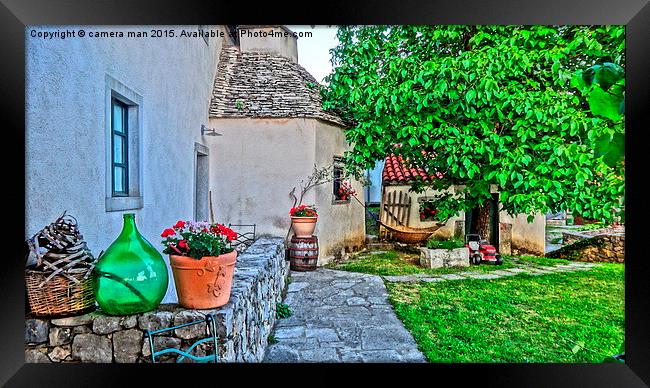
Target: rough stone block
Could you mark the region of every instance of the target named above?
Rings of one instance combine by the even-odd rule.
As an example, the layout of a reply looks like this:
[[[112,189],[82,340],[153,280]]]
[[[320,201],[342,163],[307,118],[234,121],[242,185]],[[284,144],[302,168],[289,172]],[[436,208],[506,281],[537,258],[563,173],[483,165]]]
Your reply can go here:
[[[425,282],[436,282],[445,281],[445,279],[437,277],[432,277],[430,278],[424,278],[420,279],[420,281]]]
[[[334,348],[317,348],[315,349],[311,349],[300,352],[301,361],[308,362],[342,362],[340,357]]]
[[[155,312],[149,312],[139,316],[138,320],[139,328],[143,330],[154,331],[164,329],[173,326],[173,320],[174,316],[172,312],[166,311],[157,311]]]
[[[414,340],[408,332],[398,327],[393,327],[386,325],[383,326],[369,327],[364,328],[361,335],[362,347],[363,350],[383,350],[407,348],[412,348],[414,345]]]
[[[72,333],[76,335],[77,334],[82,334],[91,333],[92,331],[92,329],[86,325],[80,325],[82,326],[77,326],[72,328]]]
[[[452,249],[438,249],[420,248],[420,265],[426,268],[457,267],[469,267],[469,250],[463,246],[462,248]]]
[[[115,332],[121,328],[120,321],[121,323],[121,317],[115,316],[106,316],[102,315],[96,317],[93,322],[93,331],[97,334],[107,334]]]
[[[476,279],[481,279],[485,280],[492,279],[497,279],[501,277],[500,275],[494,274],[476,274],[474,275],[470,275],[471,278]]]
[[[464,277],[459,275],[453,274],[442,274],[438,276],[446,280],[458,280],[467,279]]]
[[[346,304],[350,306],[361,306],[369,304],[364,298],[358,297],[351,297],[346,300]]]
[[[389,363],[402,362],[403,360],[397,351],[391,349],[387,350],[379,350],[363,351],[361,354],[362,361],[366,363]]]
[[[71,355],[71,348],[70,344],[65,346],[58,346],[53,349],[48,355],[49,359],[53,362],[60,362],[66,358]]]
[[[58,346],[71,343],[71,328],[58,327],[54,327],[50,329],[49,336],[49,346]]]
[[[88,314],[77,316],[63,318],[55,319],[51,319],[51,323],[56,326],[72,327],[77,326],[84,325],[92,323],[95,313],[88,313]]]
[[[40,351],[37,349],[28,349],[26,350],[25,351],[25,362],[28,363],[50,363],[52,362],[45,353]]]
[[[414,275],[394,275],[390,276],[384,276],[384,280],[391,282],[416,282],[420,280],[420,278]]]
[[[165,337],[154,335],[154,351],[157,352],[163,349],[168,348],[173,348],[180,349],[182,344],[182,340],[177,338],[171,337]],[[144,337],[142,347],[142,354],[144,357],[148,357],[150,362],[151,351],[149,339]]]
[[[72,356],[84,362],[103,363],[108,363],[112,362],[112,345],[109,339],[103,336],[92,334],[80,334],[74,337],[72,345]]]
[[[116,362],[121,363],[134,363],[138,358],[142,348],[143,338],[143,333],[137,329],[130,329],[128,330],[120,331],[113,334],[113,352]]]
[[[299,359],[298,352],[288,347],[277,344],[269,347],[266,355],[265,362],[274,363],[291,363],[298,362]]]
[[[309,283],[305,282],[293,282],[289,284],[287,292],[289,292],[290,293],[299,291],[309,286]]]
[[[128,329],[134,328],[138,325],[137,316],[138,315],[132,315],[128,316],[122,317],[121,322],[122,327]]]
[[[305,332],[304,328],[300,326],[295,326],[297,327],[288,327],[278,328],[275,333],[275,337],[279,339],[288,338],[293,338],[300,337],[304,336]]]
[[[25,343],[42,343],[48,341],[48,336],[49,330],[47,322],[42,320],[36,319],[26,319],[25,322]]]
[[[339,338],[335,330],[331,328],[308,328],[304,331],[307,338],[316,338],[320,342],[339,341]]]
[[[205,322],[191,325],[177,329],[174,332],[177,337],[183,339],[188,339],[203,338],[207,336],[207,324]],[[205,319],[205,314],[195,310],[185,310],[187,311],[182,311],[176,314],[173,325],[175,326],[193,322]]]

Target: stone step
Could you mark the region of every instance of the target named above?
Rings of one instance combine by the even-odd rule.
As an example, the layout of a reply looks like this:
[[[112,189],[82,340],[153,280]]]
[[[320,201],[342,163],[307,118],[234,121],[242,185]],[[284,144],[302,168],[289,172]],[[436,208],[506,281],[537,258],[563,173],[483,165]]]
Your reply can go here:
[[[395,248],[394,244],[385,242],[376,242],[372,243],[368,243],[366,246],[366,249],[371,250],[380,250],[384,251],[389,250],[394,250]]]

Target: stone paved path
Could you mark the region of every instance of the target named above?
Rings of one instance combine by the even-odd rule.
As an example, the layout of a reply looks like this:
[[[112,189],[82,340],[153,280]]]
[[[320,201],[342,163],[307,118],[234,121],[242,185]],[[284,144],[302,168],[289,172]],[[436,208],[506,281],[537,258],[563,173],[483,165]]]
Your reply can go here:
[[[387,299],[388,294],[382,280],[379,276],[320,268],[310,272],[291,272],[291,280],[284,303],[288,304],[293,312],[291,317],[277,320],[273,333],[278,342],[268,346],[264,362],[426,362],[425,356],[419,351],[413,338],[396,316]]]
[[[470,271],[451,274],[442,274],[437,276],[433,275],[423,274],[384,276],[382,278],[389,282],[432,282],[471,279],[496,279],[509,276],[515,276],[520,274],[539,275],[562,272],[585,271],[597,266],[599,264],[577,262],[573,262],[568,264],[559,264],[551,266],[545,266],[525,264],[521,264],[516,267],[499,270],[495,270],[488,272],[484,272]]]

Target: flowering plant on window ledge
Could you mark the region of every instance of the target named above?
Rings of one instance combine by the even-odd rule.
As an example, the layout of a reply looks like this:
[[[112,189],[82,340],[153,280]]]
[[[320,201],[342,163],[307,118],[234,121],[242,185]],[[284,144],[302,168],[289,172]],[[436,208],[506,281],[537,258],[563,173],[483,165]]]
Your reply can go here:
[[[318,217],[317,210],[315,206],[316,205],[302,205],[295,207],[291,208],[290,213],[289,211],[290,216],[295,217]]]
[[[216,223],[185,221],[180,220],[173,227],[165,229],[160,236],[164,238],[162,243],[165,247],[163,253],[168,254],[186,256],[199,260],[207,256],[217,256],[234,251],[230,245],[231,241],[237,238],[237,233],[231,229],[221,224]]]
[[[437,209],[434,209],[435,205],[433,201],[425,201],[420,204],[419,214],[420,216],[420,221],[433,221],[435,220],[435,216],[437,213]]]
[[[343,200],[343,201],[347,200],[352,196],[356,195],[356,191],[352,188],[351,183],[348,181],[343,181],[340,186],[338,190],[338,200]]]

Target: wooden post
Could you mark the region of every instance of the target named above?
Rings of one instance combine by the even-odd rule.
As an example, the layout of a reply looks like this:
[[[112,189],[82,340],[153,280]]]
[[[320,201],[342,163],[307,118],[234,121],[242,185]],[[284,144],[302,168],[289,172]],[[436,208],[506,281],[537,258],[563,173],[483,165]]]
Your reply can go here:
[[[402,207],[402,193],[400,190],[399,195],[399,200],[398,198],[397,202],[394,202],[397,207],[397,211],[393,213],[397,213],[397,223],[400,224],[404,224],[403,220],[402,219],[402,212],[403,214]]]
[[[408,196],[407,207],[406,219],[405,226],[410,226],[410,216],[411,210],[412,200],[411,196]]]

